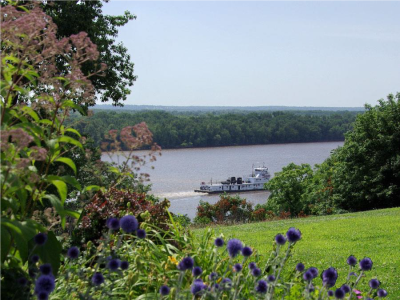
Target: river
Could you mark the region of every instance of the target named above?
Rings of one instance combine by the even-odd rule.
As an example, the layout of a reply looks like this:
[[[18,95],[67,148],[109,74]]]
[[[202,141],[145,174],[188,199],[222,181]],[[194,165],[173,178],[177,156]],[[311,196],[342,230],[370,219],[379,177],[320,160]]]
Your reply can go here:
[[[163,150],[161,156],[157,156],[157,161],[142,167],[141,171],[149,174],[153,194],[161,198],[168,198],[171,202],[170,212],[186,214],[193,219],[196,214],[197,205],[201,199],[214,204],[219,199],[218,195],[199,194],[194,192],[199,186],[202,181],[220,181],[232,177],[243,177],[252,173],[252,165],[259,166],[264,165],[269,168],[271,175],[280,171],[283,167],[292,162],[297,164],[306,163],[313,165],[323,162],[330,154],[333,149],[343,145],[343,142],[326,142],[322,143],[301,143],[226,147],[206,148],[179,149]],[[241,192],[240,196],[255,204],[267,202],[269,191]],[[123,158],[115,154],[111,157],[104,153],[101,160],[121,162]],[[137,151],[134,155],[144,155],[145,151]]]

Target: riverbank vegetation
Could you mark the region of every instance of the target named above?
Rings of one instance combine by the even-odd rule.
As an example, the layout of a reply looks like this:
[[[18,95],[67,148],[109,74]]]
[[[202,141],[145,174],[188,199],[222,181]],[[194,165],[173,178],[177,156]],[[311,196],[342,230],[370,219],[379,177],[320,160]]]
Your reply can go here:
[[[119,131],[110,127],[107,138],[109,150],[128,149],[120,166],[99,161],[99,149],[90,144],[87,138],[66,123],[67,117],[74,111],[85,117],[89,106],[94,103],[98,87],[91,80],[106,74],[107,66],[101,63],[102,54],[86,32],[75,32],[65,36],[58,35],[57,27],[52,18],[36,2],[2,3],[1,20],[1,185],[1,296],[5,299],[188,299],[328,299],[332,297],[354,299],[359,295],[375,299],[386,297],[396,283],[397,276],[382,274],[382,283],[376,277],[375,269],[385,268],[384,255],[380,247],[372,252],[364,246],[370,238],[381,241],[373,235],[357,242],[358,249],[341,249],[342,260],[336,262],[331,258],[336,253],[321,253],[327,258],[324,264],[314,261],[315,257],[295,258],[295,248],[311,239],[309,224],[298,222],[299,227],[305,226],[305,233],[287,223],[261,244],[257,238],[243,241],[208,230],[196,236],[174,216],[168,212],[169,202],[157,200],[145,185],[146,175],[139,172],[143,164],[153,162],[160,149],[154,142],[152,133],[144,122],[124,127]],[[398,228],[389,217],[381,225],[365,220],[355,225],[375,224],[368,233],[380,232],[397,250],[398,246],[391,233],[398,234]],[[115,36],[115,26],[125,24],[129,16],[101,19],[110,36]],[[137,157],[135,149],[149,148],[147,157]],[[97,6],[102,4],[84,1],[70,5]],[[326,235],[338,233],[340,226],[324,231]],[[356,235],[349,236],[350,231],[342,231],[341,239],[350,239]],[[64,8],[54,12],[54,20],[63,16]],[[247,227],[241,227],[234,235],[242,236]],[[289,262],[294,257],[297,264],[295,270]],[[398,261],[387,254],[391,264]],[[340,268],[347,263],[348,270],[342,272]],[[269,253],[263,251],[264,247],[271,247]],[[70,4],[59,3],[57,7]],[[110,98],[114,102],[121,98]]]
[[[67,122],[83,134],[91,137],[96,145],[100,145],[108,140],[107,136],[110,129],[116,129],[120,130],[124,127],[145,121],[153,135],[154,141],[164,149],[171,148],[206,147],[264,144],[309,142],[343,141],[345,132],[351,129],[356,116],[359,112],[281,112],[224,113],[220,114],[206,113],[195,114],[191,113],[174,113],[159,111],[127,112],[105,111],[95,111],[91,118],[84,118],[74,115]],[[121,136],[117,135],[117,139],[119,142]],[[106,146],[103,150],[109,150]]]

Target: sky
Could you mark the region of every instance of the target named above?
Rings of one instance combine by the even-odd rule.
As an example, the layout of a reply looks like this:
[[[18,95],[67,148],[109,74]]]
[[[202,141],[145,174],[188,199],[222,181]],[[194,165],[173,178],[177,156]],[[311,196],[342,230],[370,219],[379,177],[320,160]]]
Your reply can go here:
[[[119,29],[118,41],[123,42],[135,64],[135,73],[138,77],[125,104],[140,105],[192,106],[291,106],[362,107],[365,103],[376,105],[378,100],[392,93],[400,92],[400,2],[257,2],[220,1],[212,2],[177,1],[122,1],[113,0],[103,5],[103,13],[113,15],[122,14],[126,9],[138,17]]]

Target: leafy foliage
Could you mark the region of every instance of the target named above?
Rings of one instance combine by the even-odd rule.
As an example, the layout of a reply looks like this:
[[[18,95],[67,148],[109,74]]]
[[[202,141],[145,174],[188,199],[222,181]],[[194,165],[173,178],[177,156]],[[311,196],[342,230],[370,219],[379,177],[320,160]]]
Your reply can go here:
[[[221,146],[284,143],[332,141],[344,140],[344,133],[350,129],[355,118],[355,114],[347,112],[337,113],[329,115],[302,115],[286,112],[254,112],[245,114],[235,113],[226,113],[218,115],[209,113],[197,115],[185,114],[176,114],[160,111],[135,112],[135,113],[109,111],[95,111],[94,115],[89,118],[83,118],[73,115],[67,121],[82,133],[90,135],[98,146],[105,140],[110,129],[119,129],[140,122],[145,121],[154,135],[154,141],[164,148],[208,147]]]
[[[221,223],[230,224],[228,223],[248,222],[252,220],[253,214],[252,216],[253,210],[252,204],[246,201],[246,199],[240,198],[238,195],[234,196],[225,193],[220,195],[220,199],[214,204],[209,203],[201,200],[199,205],[197,209],[196,217],[194,221],[195,224]]]
[[[113,187],[104,192],[98,192],[84,208],[82,212],[80,222],[74,233],[74,240],[83,242],[92,241],[98,241],[108,229],[105,224],[109,218],[117,216],[122,216],[126,214],[131,214],[137,217],[139,221],[145,221],[158,227],[164,230],[168,230],[169,226],[167,224],[169,220],[169,216],[167,210],[170,204],[168,200],[164,200],[160,202],[153,202],[148,200],[145,193],[139,193],[132,191],[126,191],[118,190]]]

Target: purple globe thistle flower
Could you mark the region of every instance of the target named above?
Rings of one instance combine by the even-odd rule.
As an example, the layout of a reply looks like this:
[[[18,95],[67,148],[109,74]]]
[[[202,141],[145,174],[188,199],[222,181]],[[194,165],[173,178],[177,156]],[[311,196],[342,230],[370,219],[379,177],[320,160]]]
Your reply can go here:
[[[326,270],[323,271],[322,276],[322,280],[324,285],[329,288],[330,287],[334,286],[338,277],[338,274],[336,270],[332,267],[331,267]]]
[[[51,275],[42,275],[36,280],[35,287],[35,293],[38,294],[44,292],[48,294],[49,294],[54,290],[55,286],[55,281],[53,276]]]
[[[256,267],[256,269],[255,267],[252,271],[252,275],[255,277],[259,277],[261,274],[261,270],[260,269]]]
[[[104,283],[104,277],[101,272],[96,272],[92,277],[91,282],[92,280],[93,285],[97,286],[103,283]]]
[[[268,278],[268,282],[274,282],[276,278],[275,277],[274,275],[269,275]]]
[[[248,257],[252,255],[253,252],[251,248],[246,246],[246,248],[245,246],[242,250],[242,254],[244,257]]]
[[[40,259],[38,255],[33,255],[31,258],[31,262],[33,263],[37,263],[39,260]]]
[[[200,279],[200,281],[196,281],[192,284],[191,288],[191,292],[193,295],[197,295],[198,294],[207,287],[206,286]]]
[[[162,296],[166,296],[169,295],[170,291],[170,289],[167,285],[163,285],[163,287],[162,285],[159,291]]]
[[[121,269],[123,270],[127,270],[129,267],[129,262],[125,261],[121,261],[120,266]]]
[[[387,291],[383,289],[379,289],[377,293],[378,297],[381,297],[382,298],[387,296],[388,295]]]
[[[218,237],[219,238],[216,238],[214,242],[215,246],[220,247],[222,247],[224,244],[224,240],[222,238]]]
[[[52,273],[52,268],[51,264],[47,263],[45,264],[44,264],[39,267],[40,271],[43,275],[51,275]]]
[[[310,284],[307,288],[308,292],[310,293],[315,291],[315,288],[313,284]]]
[[[351,266],[355,266],[357,263],[357,259],[352,255],[350,256],[349,256],[347,260],[347,264]]]
[[[37,299],[40,300],[48,300],[49,295],[47,294],[49,293],[43,292],[39,292],[37,295]]]
[[[79,257],[79,253],[80,253],[79,249],[75,246],[74,246],[70,248],[69,248],[67,252],[67,256],[71,259],[75,259]]]
[[[234,268],[235,272],[239,272],[242,271],[242,267],[243,268],[241,264],[239,263],[238,263],[234,265]]]
[[[308,270],[313,276],[313,278],[316,278],[317,277],[319,272],[318,273],[318,269],[314,267],[310,267]]]
[[[331,290],[328,291],[328,296],[330,297],[334,296],[334,292]]]
[[[34,238],[34,241],[36,245],[40,246],[44,245],[47,241],[48,238],[46,234],[42,233],[38,233]]]
[[[286,234],[288,241],[292,243],[296,242],[301,239],[301,234],[300,230],[297,229],[293,227],[290,227]]]
[[[248,266],[250,270],[252,270],[256,268],[257,266],[255,262],[250,262]]]
[[[264,294],[267,292],[268,285],[266,281],[264,280],[259,280],[256,287],[256,292]]]
[[[22,277],[17,280],[18,285],[22,286],[23,287],[27,285],[28,284],[28,280],[24,277]]]
[[[363,258],[360,262],[359,265],[361,269],[361,270],[366,271],[368,271],[372,269],[373,262],[372,261],[370,258],[366,257],[367,258]]]
[[[241,241],[237,239],[232,239],[228,241],[227,245],[227,249],[229,254],[232,258],[237,256],[241,250],[242,250],[243,246]]]
[[[352,272],[348,275],[357,277],[358,275],[354,272]]]
[[[178,265],[178,269],[182,271],[184,271],[192,269],[194,265],[194,261],[193,258],[189,257],[186,257],[182,259],[182,260]]]
[[[371,279],[369,282],[369,284],[370,288],[375,289],[377,289],[380,285],[380,281],[376,279]]]
[[[138,225],[139,225],[137,220],[134,216],[130,215],[125,215],[127,216],[122,217],[120,221],[120,226],[126,233],[130,233],[135,231],[138,229]]]
[[[305,267],[303,263],[298,263],[296,266],[296,270],[300,272],[304,271]]]
[[[214,285],[214,289],[219,289],[220,287],[218,283],[215,283]]]
[[[137,237],[141,239],[147,238],[146,237],[146,231],[142,229],[138,229],[136,233]]]
[[[212,272],[209,276],[209,280],[214,281],[217,279],[218,275],[216,272]]]
[[[281,234],[277,234],[275,237],[275,242],[279,245],[284,245],[286,242],[286,238]]]
[[[106,225],[109,229],[114,230],[119,230],[120,226],[120,221],[116,218],[112,218],[114,217],[107,219]]]
[[[347,285],[345,284],[341,286],[341,288],[345,293],[346,294],[350,292],[351,290],[351,288]]]
[[[226,287],[230,287],[232,283],[231,279],[229,278],[225,278],[221,281],[221,285],[222,284]]]
[[[194,276],[196,277],[201,275],[203,271],[200,267],[197,266],[193,268],[192,272],[193,276]]]
[[[110,269],[111,271],[115,271],[120,267],[121,261],[118,259],[112,259],[108,262],[107,266],[109,270]]]
[[[345,293],[341,288],[337,288],[339,289],[336,289],[334,294],[337,299],[343,299],[345,297]]]
[[[306,281],[310,281],[314,278],[312,273],[308,270],[309,271],[306,271],[303,275],[303,279]]]

